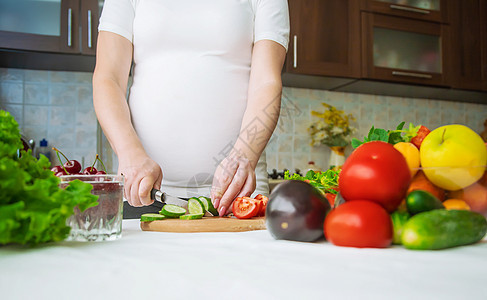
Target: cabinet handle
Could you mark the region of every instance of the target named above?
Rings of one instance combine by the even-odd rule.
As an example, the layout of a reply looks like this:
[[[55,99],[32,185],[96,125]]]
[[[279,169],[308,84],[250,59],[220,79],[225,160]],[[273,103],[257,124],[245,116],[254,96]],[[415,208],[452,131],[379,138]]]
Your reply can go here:
[[[87,14],[88,22],[88,40],[88,48],[92,49],[92,14],[91,10],[89,10],[87,11],[88,15]]]
[[[72,45],[72,10],[70,7],[68,10],[68,30],[67,43],[68,47],[71,47]]]
[[[297,35],[294,35],[293,48],[293,67],[296,68],[297,68]]]
[[[411,7],[407,7],[395,5],[392,4],[391,6],[390,4],[390,8],[393,9],[405,11],[418,13],[425,14],[429,14],[430,12],[430,11],[422,9],[413,8]]]
[[[418,78],[431,79],[432,77],[432,75],[417,73],[406,72],[398,71],[392,71],[392,75],[395,76],[400,76],[413,77]]]

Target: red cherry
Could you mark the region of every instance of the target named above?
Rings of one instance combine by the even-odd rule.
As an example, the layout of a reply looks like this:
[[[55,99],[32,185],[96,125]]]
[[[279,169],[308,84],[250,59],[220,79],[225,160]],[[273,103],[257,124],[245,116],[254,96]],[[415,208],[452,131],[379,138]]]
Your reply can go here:
[[[70,160],[63,164],[63,165],[66,170],[70,174],[78,174],[81,170],[81,164],[76,160]]]
[[[62,176],[67,175],[65,171],[63,170],[60,171],[55,173],[54,175],[58,177]]]
[[[98,170],[94,167],[90,167],[92,166],[85,168],[83,172],[84,175],[93,175],[97,174]]]
[[[51,170],[53,173],[61,172],[61,171],[65,173],[65,172],[62,166],[57,165],[57,166],[52,167]]]
[[[106,173],[106,172],[102,170],[98,170],[95,175],[105,175]]]
[[[54,147],[52,149],[57,152],[56,153],[56,154],[58,158],[60,162],[61,160],[58,154],[60,154],[64,157],[66,161],[63,165],[65,170],[68,174],[78,174],[81,170],[81,164],[76,160],[70,160],[59,150]]]

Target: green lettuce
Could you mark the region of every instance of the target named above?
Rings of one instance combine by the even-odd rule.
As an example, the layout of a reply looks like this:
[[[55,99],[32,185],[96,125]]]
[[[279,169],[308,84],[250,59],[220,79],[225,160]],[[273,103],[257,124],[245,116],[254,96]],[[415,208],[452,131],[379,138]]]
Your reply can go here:
[[[92,185],[77,180],[72,182],[64,189],[59,188],[60,179],[50,171],[50,163],[46,157],[42,156],[38,160],[33,156],[30,149],[26,152],[21,150],[22,144],[17,121],[7,112],[0,109],[0,240],[0,244],[27,244],[34,245],[40,243],[64,240],[69,235],[70,227],[66,225],[66,221],[74,212],[74,207],[79,205],[80,211],[98,205],[97,201],[98,197],[91,194]]]
[[[304,177],[296,173],[292,174],[287,170],[284,175],[284,180],[298,180],[307,182],[319,190],[323,193],[328,193],[337,194],[338,180],[339,176],[339,172],[332,169],[330,169],[323,172],[316,172],[312,170],[308,171]]]

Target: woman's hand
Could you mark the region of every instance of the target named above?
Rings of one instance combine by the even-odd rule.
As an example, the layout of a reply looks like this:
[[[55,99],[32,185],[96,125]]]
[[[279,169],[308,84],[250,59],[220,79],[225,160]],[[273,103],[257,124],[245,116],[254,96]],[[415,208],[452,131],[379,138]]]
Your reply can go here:
[[[252,166],[251,162],[244,156],[231,154],[220,163],[215,172],[211,192],[211,197],[213,204],[218,211],[220,216],[223,216],[231,211],[231,206],[235,198],[245,196],[250,196],[255,189],[256,185],[255,166]]]
[[[160,187],[163,175],[160,166],[148,156],[142,156],[135,159],[133,158],[126,162],[121,161],[119,164],[119,173],[123,174],[125,178],[124,192],[124,196],[128,201],[130,205],[137,207],[149,205],[154,202],[150,198],[150,193],[152,188],[160,189]]]

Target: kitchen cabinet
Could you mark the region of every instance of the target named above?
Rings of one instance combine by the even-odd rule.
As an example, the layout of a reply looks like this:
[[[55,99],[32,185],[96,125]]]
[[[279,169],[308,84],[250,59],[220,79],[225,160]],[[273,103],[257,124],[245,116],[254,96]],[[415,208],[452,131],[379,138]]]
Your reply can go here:
[[[470,0],[466,1],[452,1],[452,18],[451,22],[452,32],[452,52],[454,68],[455,72],[452,84],[454,88],[470,90],[482,90],[487,91],[487,0]]]
[[[285,68],[287,72],[298,74],[350,77],[358,78],[360,74],[360,59],[359,0],[289,0],[291,29],[290,34],[290,45]]]
[[[39,65],[34,62],[40,59],[47,60],[56,68],[56,63],[62,62],[68,69],[71,61],[75,66],[77,59],[83,60],[82,56],[94,57],[96,50],[96,43],[100,6],[101,1],[95,0],[1,0],[0,5],[0,67],[17,67],[16,63],[31,62],[35,65],[19,65],[18,67],[35,68]]]
[[[445,24],[366,12],[362,12],[362,74],[364,78],[416,84],[443,86],[449,86],[450,56],[450,26]]]
[[[449,19],[449,13],[448,0],[363,0],[362,5],[363,11],[392,15],[400,17],[417,19],[425,21],[431,21],[448,23]]]

